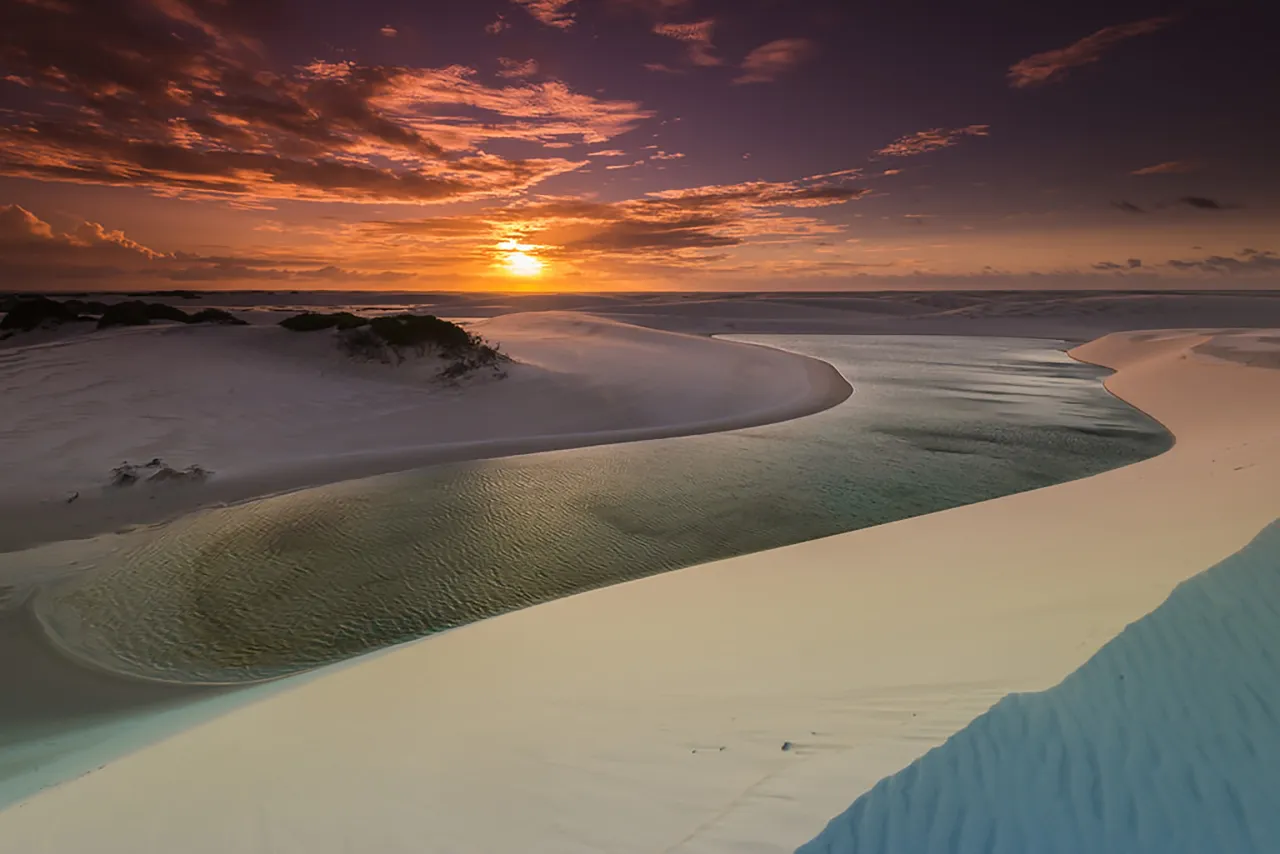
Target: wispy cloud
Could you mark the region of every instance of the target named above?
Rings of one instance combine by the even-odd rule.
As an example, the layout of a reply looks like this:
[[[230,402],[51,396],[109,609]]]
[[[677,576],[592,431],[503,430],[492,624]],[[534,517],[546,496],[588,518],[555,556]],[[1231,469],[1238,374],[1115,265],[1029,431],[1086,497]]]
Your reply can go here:
[[[567,10],[576,0],[512,0],[513,3],[522,7],[537,20],[545,25],[563,29],[573,26],[577,14]]]
[[[1170,201],[1163,201],[1154,205],[1154,210],[1167,210],[1171,208],[1184,207],[1191,208],[1195,210],[1219,212],[1240,209],[1242,205],[1220,201],[1212,198],[1200,196],[1184,196]],[[1145,214],[1152,212],[1147,208],[1126,200],[1111,202],[1111,206],[1126,213],[1135,214]]]
[[[1250,249],[1241,249],[1235,256],[1211,255],[1201,259],[1175,260],[1167,261],[1167,266],[1177,270],[1236,275],[1262,274],[1273,275],[1280,273],[1280,255],[1273,251]]]
[[[389,26],[383,26],[379,31],[380,35],[389,38],[394,38],[398,36],[398,31],[395,27]]]
[[[1184,160],[1182,161],[1169,161],[1133,170],[1130,174],[1136,176],[1141,176],[1190,173],[1196,171],[1200,165],[1194,161]]]
[[[1106,272],[1116,272],[1136,270],[1143,268],[1143,260],[1136,258],[1130,258],[1124,263],[1105,261],[1092,265],[1095,270]]]
[[[1070,69],[1098,62],[1106,51],[1131,38],[1156,32],[1170,25],[1175,18],[1169,17],[1155,17],[1104,28],[1066,47],[1039,53],[1022,60],[1010,67],[1008,77],[1011,86],[1015,88],[1027,88],[1061,80],[1065,77]]]
[[[510,28],[510,24],[506,21],[504,16],[499,14],[495,20],[489,24],[485,26],[485,32],[490,35],[497,35],[505,30]]]
[[[714,55],[713,50],[712,34],[715,27],[715,19],[707,19],[698,22],[690,23],[660,23],[654,26],[654,33],[685,43],[690,61],[695,65],[706,67],[722,65],[722,60]]]
[[[1237,204],[1221,202],[1212,198],[1197,196],[1185,196],[1176,200],[1175,204],[1202,210],[1220,211],[1225,210],[1237,209],[1242,206]]]
[[[625,151],[618,149],[607,149],[589,152],[588,151],[587,157],[598,157],[611,158],[625,155]]]
[[[675,68],[662,63],[644,63],[643,68],[648,71],[652,72],[670,74],[683,74],[684,70]]]
[[[961,128],[936,128],[903,136],[875,153],[884,156],[901,157],[914,156],[954,146],[968,136],[984,137],[989,135],[989,124],[976,124]]]
[[[782,74],[792,70],[816,52],[816,46],[812,41],[802,38],[787,38],[773,41],[756,48],[750,52],[741,65],[742,74],[732,82],[739,84],[771,82]]]
[[[804,209],[840,205],[854,201],[870,191],[844,181],[835,181],[814,177],[788,182],[746,182],[741,184],[700,186],[652,193],[619,202],[599,202],[574,198],[541,198],[490,209],[469,217],[368,223],[355,234],[363,246],[375,240],[398,240],[407,235],[430,241],[453,241],[464,222],[489,231],[489,244],[510,238],[539,246],[541,254],[566,265],[605,261],[615,263],[678,267],[687,263],[705,264],[709,260],[705,252],[756,243],[769,244],[804,241],[842,232],[844,228],[801,213]],[[472,243],[482,240],[476,232],[467,232],[465,239]],[[629,169],[644,161],[618,165]]]
[[[496,73],[501,77],[511,79],[527,78],[537,74],[539,70],[539,65],[537,61],[532,59],[522,61],[506,57],[499,57],[498,62],[501,69]]]

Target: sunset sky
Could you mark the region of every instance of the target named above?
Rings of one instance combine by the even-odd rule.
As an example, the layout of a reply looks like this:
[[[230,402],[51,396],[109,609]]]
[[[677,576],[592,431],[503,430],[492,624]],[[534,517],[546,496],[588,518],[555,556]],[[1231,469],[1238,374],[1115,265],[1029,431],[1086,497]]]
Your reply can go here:
[[[1280,4],[1269,0],[1013,2],[996,0],[209,0],[0,0],[0,289],[90,290],[127,288],[688,290],[1051,287],[1280,287]]]

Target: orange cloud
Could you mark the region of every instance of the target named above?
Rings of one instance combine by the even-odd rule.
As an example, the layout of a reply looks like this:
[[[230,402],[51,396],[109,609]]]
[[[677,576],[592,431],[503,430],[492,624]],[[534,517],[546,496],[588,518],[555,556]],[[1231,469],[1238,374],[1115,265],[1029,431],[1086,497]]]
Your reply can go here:
[[[712,42],[712,35],[715,25],[714,19],[707,19],[699,22],[678,24],[672,23],[658,23],[653,30],[657,34],[685,43],[690,61],[695,65],[706,67],[719,66],[723,61],[713,54],[714,46]]]
[[[510,79],[524,78],[536,75],[540,69],[537,61],[532,59],[523,61],[501,56],[498,60],[500,67],[498,76]]]
[[[28,111],[0,114],[0,175],[69,182],[138,186],[163,194],[224,196],[252,205],[254,198],[370,202],[441,202],[516,193],[585,164],[559,158],[512,158],[483,153],[481,144],[498,139],[557,146],[608,141],[653,115],[634,102],[605,100],[575,92],[559,81],[486,86],[466,67],[417,68],[316,61],[283,74],[267,68],[254,39],[223,21],[216,26],[175,0],[152,9],[155,28],[82,14],[96,0],[63,0],[55,7],[21,4],[11,26],[0,32],[0,52],[31,89],[49,96]],[[173,30],[182,33],[184,50],[172,51]],[[507,66],[512,73],[526,74],[533,66],[524,63]],[[57,31],[57,40],[38,35]]]
[[[59,254],[84,250],[117,254],[121,253],[149,260],[163,257],[162,254],[126,237],[122,231],[108,231],[99,223],[84,221],[72,233],[56,233],[51,225],[19,205],[11,204],[0,206],[0,247],[4,247],[9,258],[15,248],[30,251],[53,251]]]
[[[575,19],[575,13],[565,10],[576,0],[512,0],[513,3],[522,7],[534,18],[545,25],[563,29],[573,26]]]
[[[792,70],[816,52],[816,46],[811,40],[800,38],[787,38],[773,41],[752,50],[744,60],[741,67],[743,73],[732,82],[740,84],[771,82],[783,73]]]
[[[948,129],[936,128],[901,137],[875,153],[884,156],[904,157],[918,155],[954,146],[967,136],[989,136],[989,125],[976,124],[961,128]]]
[[[351,240],[366,248],[379,241],[387,241],[401,252],[406,238],[433,252],[457,252],[460,248],[511,240],[538,246],[540,255],[556,262],[558,269],[575,269],[588,264],[639,264],[672,269],[709,260],[707,252],[746,246],[761,247],[813,239],[843,231],[844,227],[795,212],[799,209],[843,204],[861,198],[868,190],[816,177],[790,182],[749,182],[732,185],[714,185],[651,193],[641,197],[617,202],[597,202],[574,198],[543,198],[509,204],[464,217],[369,222],[353,228]]]
[[[1029,88],[1063,79],[1070,69],[1099,61],[1107,50],[1130,38],[1159,31],[1175,21],[1173,17],[1155,17],[1104,28],[1064,48],[1039,53],[1022,60],[1010,67],[1008,77],[1011,86],[1015,88]]]

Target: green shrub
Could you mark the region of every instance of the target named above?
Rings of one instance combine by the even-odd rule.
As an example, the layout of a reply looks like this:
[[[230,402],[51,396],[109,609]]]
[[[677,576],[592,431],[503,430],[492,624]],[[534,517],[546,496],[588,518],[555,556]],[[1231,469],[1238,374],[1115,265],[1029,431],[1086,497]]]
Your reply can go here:
[[[153,320],[165,320],[184,323],[192,322],[190,315],[178,308],[160,303],[148,303],[138,300],[133,300],[106,306],[98,323],[99,329],[115,326],[132,326],[147,325]]]
[[[392,352],[385,342],[369,328],[366,326],[340,331],[339,345],[346,354],[352,357],[372,361],[391,363]],[[397,361],[401,360],[397,352],[396,357]]]
[[[369,320],[355,315],[349,312],[326,313],[306,312],[281,320],[279,325],[291,331],[300,332],[309,332],[330,329],[346,330],[358,328],[369,324]]]
[[[371,330],[393,348],[414,348],[421,354],[428,348],[435,348],[447,354],[474,346],[473,337],[460,326],[431,315],[402,314],[375,318],[370,321]]]
[[[224,310],[215,308],[206,308],[190,316],[189,323],[205,323],[221,325],[248,325],[246,321]]]
[[[61,302],[44,297],[35,297],[15,301],[0,322],[0,329],[29,331],[45,325],[55,325],[82,319],[74,309]]]

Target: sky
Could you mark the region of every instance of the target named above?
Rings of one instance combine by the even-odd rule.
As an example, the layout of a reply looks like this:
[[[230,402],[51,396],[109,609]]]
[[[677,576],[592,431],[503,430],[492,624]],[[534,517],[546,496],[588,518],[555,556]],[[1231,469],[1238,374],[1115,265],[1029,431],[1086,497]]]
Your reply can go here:
[[[0,289],[679,290],[1280,287],[1280,61],[1280,4],[1267,0],[1043,0],[464,0],[0,0]]]

